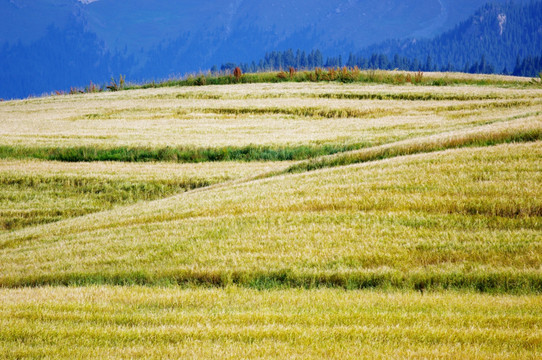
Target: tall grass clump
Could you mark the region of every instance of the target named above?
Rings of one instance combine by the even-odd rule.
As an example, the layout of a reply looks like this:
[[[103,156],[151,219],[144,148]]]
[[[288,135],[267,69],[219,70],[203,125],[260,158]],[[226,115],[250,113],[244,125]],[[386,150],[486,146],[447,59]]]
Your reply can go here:
[[[535,78],[531,79],[530,83],[533,85],[535,85],[537,87],[542,87],[542,72],[540,72],[538,78]]]
[[[242,75],[242,70],[238,67],[236,67],[233,72],[233,75],[235,79],[235,82],[238,83],[240,82]]]
[[[118,81],[114,78],[112,76],[110,85],[107,86],[107,89],[111,91],[119,91],[124,90],[126,86],[125,79],[125,75],[120,75]]]

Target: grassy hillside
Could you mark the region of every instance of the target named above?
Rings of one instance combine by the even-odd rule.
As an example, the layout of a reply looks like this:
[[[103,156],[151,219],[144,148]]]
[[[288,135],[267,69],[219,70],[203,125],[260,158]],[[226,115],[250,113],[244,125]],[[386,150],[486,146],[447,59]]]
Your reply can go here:
[[[0,103],[0,115],[4,120],[0,135],[0,157],[34,157],[52,160],[113,160],[136,161],[163,160],[188,162],[193,161],[222,160],[220,152],[245,150],[230,156],[230,160],[267,160],[265,152],[294,151],[295,155],[274,156],[280,159],[311,157],[334,152],[383,144],[403,139],[461,129],[485,124],[538,115],[542,101],[539,88],[505,88],[507,81],[494,86],[430,86],[381,84],[303,83],[290,82],[277,84],[243,84],[223,86],[175,87],[68,96],[57,96]],[[206,150],[218,157],[196,156]],[[295,153],[304,147],[308,153]],[[495,76],[489,79],[507,79]]]
[[[0,235],[0,354],[6,358],[64,357],[157,358],[181,356],[192,358],[283,358],[386,358],[538,358],[542,354],[539,303],[542,286],[542,90],[490,82],[485,85],[465,84],[455,86],[316,83],[250,84],[194,87],[171,87],[0,102],[0,219],[4,228]]]

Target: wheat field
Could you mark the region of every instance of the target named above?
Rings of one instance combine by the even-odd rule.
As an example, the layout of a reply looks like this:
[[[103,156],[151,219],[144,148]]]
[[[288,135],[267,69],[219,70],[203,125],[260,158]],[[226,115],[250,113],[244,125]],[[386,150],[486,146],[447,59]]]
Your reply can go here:
[[[12,230],[34,225],[48,223],[110,209],[116,206],[162,198],[189,190],[244,178],[251,176],[255,173],[259,173],[282,169],[290,162],[252,162],[248,163],[230,162],[209,162],[193,164],[159,163],[81,162],[71,162],[47,161],[31,159],[5,159],[0,162],[0,231]]]
[[[28,99],[0,102],[0,358],[337,358],[534,359],[542,357],[541,308],[542,266],[542,90],[518,84],[518,79],[501,79],[487,84],[417,85],[314,83],[250,84],[172,87]],[[445,74],[459,82],[469,75]]]
[[[540,320],[542,313],[542,299],[538,296],[498,296],[483,294],[436,293],[421,297],[416,293],[343,291],[334,289],[305,290],[293,289],[267,291],[258,291],[233,287],[222,289],[193,289],[103,286],[78,288],[0,289],[3,301],[0,313],[0,358],[68,358],[73,359],[106,358],[124,359],[143,358],[157,359],[172,358],[199,359],[203,358],[334,359],[386,359],[393,358],[414,359],[427,358],[450,359],[538,359],[542,354]]]
[[[236,147],[252,145],[283,146],[334,144],[373,146],[414,137],[467,128],[490,123],[506,121],[511,118],[539,116],[542,105],[539,89],[517,89],[464,86],[445,87],[304,83],[286,83],[282,84],[253,84],[136,90],[120,92],[50,97],[0,103],[0,117],[3,121],[0,136],[1,147],[64,147],[87,146],[101,148],[130,147]]]

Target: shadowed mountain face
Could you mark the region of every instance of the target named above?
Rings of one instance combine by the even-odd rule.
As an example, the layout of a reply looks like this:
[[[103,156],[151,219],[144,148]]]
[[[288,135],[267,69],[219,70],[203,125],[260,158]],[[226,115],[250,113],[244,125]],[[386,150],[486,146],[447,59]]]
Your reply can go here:
[[[317,48],[330,55],[359,51],[370,45],[391,39],[432,37],[450,28],[474,13],[486,0],[275,0],[271,1],[229,0],[176,1],[164,0],[0,0],[0,63],[4,68],[0,73],[0,97],[16,97],[86,84],[92,79],[96,82],[107,81],[111,75],[125,74],[132,80],[162,78],[170,75],[207,69],[214,64],[245,61],[261,58],[267,51],[295,48],[310,50]],[[83,64],[88,67],[81,70]]]
[[[391,38],[435,35],[453,26],[473,13],[485,0],[429,0],[413,1],[391,0],[286,0],[264,1],[240,0],[204,0],[200,1],[136,0],[127,1],[117,0],[0,0],[0,13],[3,18],[0,27],[0,42],[20,40],[26,42],[39,38],[51,24],[61,28],[65,26],[70,18],[84,22],[88,31],[96,33],[110,48],[127,47],[132,51],[156,46],[160,42],[177,39],[181,34],[190,34],[195,41],[213,36],[218,40],[236,42],[235,36],[249,30],[272,36],[272,42],[263,44],[271,48],[284,42],[297,43],[297,41],[308,42],[312,46],[323,48],[347,41],[359,48]]]
[[[361,54],[367,57],[374,53],[385,54],[389,56],[400,55],[411,59],[416,58],[423,60],[429,58],[436,69],[451,67],[447,70],[458,70],[468,72],[474,61],[480,62],[476,66],[486,66],[482,62],[499,67],[488,72],[500,72],[504,67],[508,73],[517,65],[518,58],[522,59],[530,56],[542,54],[542,1],[526,4],[513,3],[501,4],[487,4],[466,20],[458,25],[452,30],[443,33],[431,39],[394,39],[366,48]],[[532,76],[536,75],[542,68],[535,68]]]
[[[85,12],[91,28],[110,44],[127,46],[132,49],[140,47],[152,47],[159,41],[176,39],[180,34],[190,34],[192,42],[212,37],[217,45],[236,44],[240,48],[256,45],[270,49],[285,43],[322,47],[333,47],[335,43],[348,42],[359,48],[386,39],[391,35],[401,37],[415,34],[432,35],[445,27],[449,19],[447,5],[436,0],[417,1],[407,5],[405,1],[391,0],[328,0],[320,1],[308,0],[286,1],[216,0],[210,1],[182,2],[137,0],[129,2],[110,0],[101,0],[85,7]],[[468,16],[482,1],[465,2],[471,4],[468,9],[463,9]],[[246,33],[261,34],[264,38],[256,37],[251,41]],[[109,18],[103,14],[114,14]]]

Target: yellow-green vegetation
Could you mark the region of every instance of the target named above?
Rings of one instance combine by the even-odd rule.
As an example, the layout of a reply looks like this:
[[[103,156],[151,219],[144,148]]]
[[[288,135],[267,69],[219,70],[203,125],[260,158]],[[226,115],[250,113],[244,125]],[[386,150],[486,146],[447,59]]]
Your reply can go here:
[[[11,158],[37,157],[53,160],[115,160],[138,161],[161,160],[177,161],[298,159],[358,148],[380,145],[395,141],[459,130],[522,117],[527,118],[539,115],[542,104],[540,90],[466,86],[440,87],[311,83],[307,84],[287,83],[283,84],[259,84],[149,89],[118,92],[52,97],[0,103],[0,157]],[[299,155],[276,155],[272,152],[295,152]],[[301,149],[305,148],[307,154],[303,155]]]
[[[330,289],[257,291],[237,288],[215,289],[173,289],[108,286],[80,288],[0,289],[0,358],[55,358],[78,359],[98,358],[131,359],[137,358],[232,359],[248,358],[297,359],[429,359],[539,359],[542,355],[542,330],[539,325],[542,314],[542,298],[538,296],[503,297],[480,294],[437,293],[424,296],[415,293],[344,291]]]
[[[241,178],[249,177],[256,173],[266,172],[287,166],[287,163],[267,162],[236,163],[232,162],[189,164],[151,163],[146,164],[101,162],[87,163],[65,163],[53,161],[21,160],[0,160],[0,230],[10,230],[38,224],[47,223],[109,209],[117,206],[166,197],[184,191]]]
[[[542,142],[481,147],[414,156],[254,181],[202,191],[190,192],[166,199],[7,234],[0,238],[0,284],[8,286],[54,284],[137,283],[146,284],[181,283],[215,285],[237,284],[254,287],[299,286],[338,286],[346,288],[387,287],[468,288],[498,292],[542,291],[541,193],[542,175]]]
[[[489,146],[504,143],[537,141],[542,139],[542,116],[533,117],[530,113],[526,119],[522,115],[517,119],[510,119],[510,121],[496,123],[484,126],[478,126],[473,129],[448,132],[434,135],[405,140],[374,147],[327,156],[322,156],[318,158],[305,161],[298,162],[287,168],[285,172],[297,172],[329,167],[345,165],[419,153],[426,153],[446,149],[479,146]]]
[[[523,88],[536,85],[528,78],[498,75],[450,73],[434,72],[430,73],[399,71],[361,70],[356,67],[352,68],[345,67],[341,68],[330,68],[298,71],[291,67],[288,72],[283,71],[277,72],[267,72],[244,74],[240,71],[236,74],[222,73],[209,73],[196,76],[192,75],[185,78],[174,78],[157,83],[131,84],[119,88],[113,79],[114,90],[159,88],[163,87],[182,86],[221,85],[240,83],[250,84],[296,82],[365,83],[408,84],[422,86],[446,86],[462,84],[473,85],[489,85],[505,87],[518,87]]]
[[[412,83],[392,81],[405,73],[360,73],[371,78],[365,82],[301,82],[295,78],[281,78],[282,83],[245,84],[253,75],[245,75],[231,85],[166,87],[68,96],[57,96],[0,103],[0,358],[459,358],[533,359],[542,357],[541,309],[542,267],[542,91],[524,79],[446,74],[423,74],[423,81]]]

